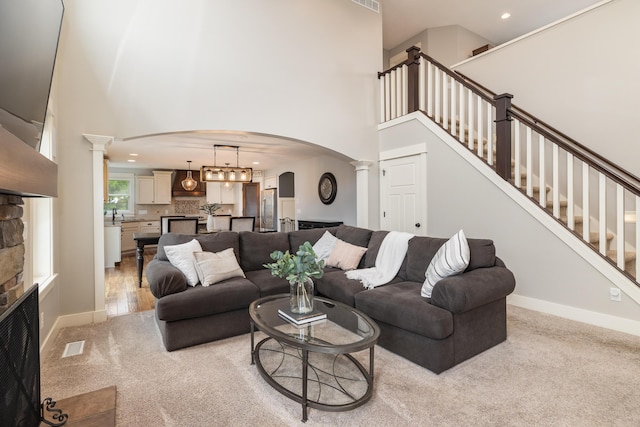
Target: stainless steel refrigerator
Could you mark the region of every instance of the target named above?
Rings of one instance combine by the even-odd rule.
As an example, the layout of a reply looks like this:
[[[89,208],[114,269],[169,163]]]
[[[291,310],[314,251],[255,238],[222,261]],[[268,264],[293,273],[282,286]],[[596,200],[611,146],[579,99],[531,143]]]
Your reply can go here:
[[[260,214],[261,222],[260,227],[266,231],[271,231],[269,230],[277,231],[277,189],[269,189],[261,191],[261,216]]]

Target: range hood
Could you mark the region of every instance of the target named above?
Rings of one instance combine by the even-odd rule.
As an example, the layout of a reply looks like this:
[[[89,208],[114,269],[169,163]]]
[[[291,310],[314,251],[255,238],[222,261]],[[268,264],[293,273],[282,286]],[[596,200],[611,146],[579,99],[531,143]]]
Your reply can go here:
[[[198,183],[194,191],[187,191],[182,187],[181,182],[186,178],[188,170],[176,170],[175,176],[172,188],[172,197],[206,197],[206,183],[201,181],[200,176],[200,172],[197,170],[192,170],[192,176]]]

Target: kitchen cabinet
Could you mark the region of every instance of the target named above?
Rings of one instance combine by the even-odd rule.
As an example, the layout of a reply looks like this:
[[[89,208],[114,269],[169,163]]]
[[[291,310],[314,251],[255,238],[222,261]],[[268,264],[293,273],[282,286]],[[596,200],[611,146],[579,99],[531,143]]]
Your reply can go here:
[[[216,182],[207,182],[207,192],[206,190],[207,203],[232,204],[236,204],[235,195],[235,184],[229,184],[229,187],[225,187],[225,184],[220,183]]]
[[[269,177],[265,177],[264,182],[264,188],[266,189],[270,189],[277,188],[277,180],[276,176],[271,176]]]
[[[136,243],[133,239],[133,234],[140,232],[140,222],[127,222],[121,224],[121,252],[125,252],[132,251],[136,249]]]
[[[153,171],[154,176],[136,176],[136,204],[171,204],[171,183],[172,171]]]
[[[145,221],[139,223],[140,231],[142,233],[160,233],[160,221]]]

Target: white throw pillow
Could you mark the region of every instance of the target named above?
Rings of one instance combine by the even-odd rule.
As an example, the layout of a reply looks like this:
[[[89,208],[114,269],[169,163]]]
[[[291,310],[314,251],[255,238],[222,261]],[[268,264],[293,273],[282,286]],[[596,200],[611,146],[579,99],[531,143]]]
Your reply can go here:
[[[435,284],[439,281],[450,276],[462,273],[468,267],[470,259],[470,249],[466,238],[462,229],[458,233],[451,238],[442,246],[439,249],[431,261],[425,273],[426,278],[421,289],[421,296],[430,298]]]
[[[338,238],[332,252],[326,261],[326,265],[332,267],[336,267],[346,271],[356,269],[361,259],[367,250],[367,248],[362,247],[345,242],[339,239]]]
[[[246,277],[243,271],[239,265],[235,256],[233,248],[229,248],[219,252],[194,252],[195,264],[199,279],[202,286],[208,286],[233,277]]]
[[[313,245],[313,249],[316,255],[316,260],[326,260],[330,255],[333,250],[338,239],[332,234],[328,231],[325,231],[321,238]]]
[[[164,246],[165,253],[171,264],[178,268],[186,277],[188,285],[195,286],[198,282],[198,277],[195,264],[194,252],[203,252],[200,244],[195,238],[189,242],[177,245]]]

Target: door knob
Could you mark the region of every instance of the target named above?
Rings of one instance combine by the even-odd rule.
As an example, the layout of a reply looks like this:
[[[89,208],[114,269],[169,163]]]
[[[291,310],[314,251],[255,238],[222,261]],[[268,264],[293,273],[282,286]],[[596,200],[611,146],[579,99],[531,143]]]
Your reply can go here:
[[[416,228],[420,228],[421,226],[421,224],[420,223],[416,223],[415,226]]]

